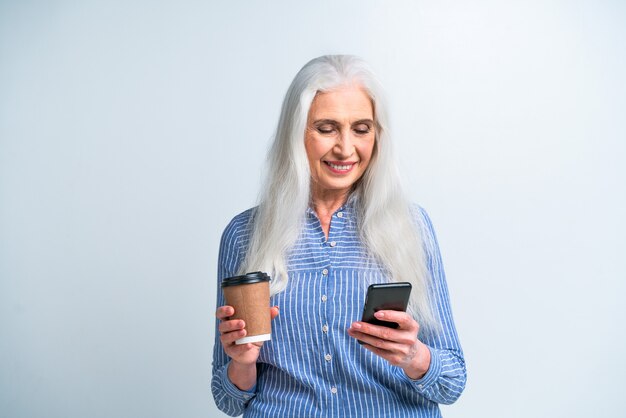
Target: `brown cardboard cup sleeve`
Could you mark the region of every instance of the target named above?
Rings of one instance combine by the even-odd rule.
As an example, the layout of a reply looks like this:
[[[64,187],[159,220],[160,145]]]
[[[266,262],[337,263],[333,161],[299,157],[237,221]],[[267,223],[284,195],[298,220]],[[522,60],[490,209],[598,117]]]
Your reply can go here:
[[[245,322],[246,336],[234,342],[239,345],[248,343],[271,340],[271,319],[269,305],[269,276],[264,273],[258,272],[253,272],[240,276],[236,276],[227,278],[222,281],[222,289],[224,293],[224,297],[227,305],[233,306],[235,312],[231,319],[241,319]]]

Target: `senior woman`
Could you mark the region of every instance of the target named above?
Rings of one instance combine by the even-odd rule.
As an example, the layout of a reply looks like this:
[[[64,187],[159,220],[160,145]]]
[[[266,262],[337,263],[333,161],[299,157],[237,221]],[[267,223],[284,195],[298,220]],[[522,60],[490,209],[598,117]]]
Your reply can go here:
[[[382,90],[366,63],[354,56],[322,56],[307,63],[295,77],[285,97],[274,141],[268,155],[266,181],[258,206],[236,216],[225,229],[219,250],[218,284],[223,278],[250,271],[267,271],[272,275],[271,290],[272,341],[237,345],[233,342],[246,335],[243,321],[230,319],[235,310],[225,304],[218,286],[212,389],[217,406],[227,414],[251,417],[440,417],[439,403],[450,404],[460,396],[466,381],[465,363],[451,314],[447,287],[437,242],[429,218],[422,208],[409,203],[402,192],[391,148]],[[378,318],[400,324],[397,330],[360,322],[367,286],[371,283],[410,281],[413,289],[407,312],[383,310],[377,313]]]

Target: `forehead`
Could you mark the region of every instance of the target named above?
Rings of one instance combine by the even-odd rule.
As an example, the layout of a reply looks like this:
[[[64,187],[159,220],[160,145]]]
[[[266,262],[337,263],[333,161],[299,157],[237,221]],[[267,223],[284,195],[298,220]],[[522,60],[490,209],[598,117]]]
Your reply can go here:
[[[309,119],[333,119],[337,120],[350,119],[373,119],[373,107],[371,99],[365,90],[361,87],[357,85],[349,85],[323,92],[319,92],[315,97],[311,105],[309,112]]]

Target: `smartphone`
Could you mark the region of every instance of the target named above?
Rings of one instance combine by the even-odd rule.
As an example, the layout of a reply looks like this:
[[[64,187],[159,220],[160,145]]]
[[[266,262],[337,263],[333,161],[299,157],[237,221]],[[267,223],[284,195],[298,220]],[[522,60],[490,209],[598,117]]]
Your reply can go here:
[[[398,324],[394,322],[382,321],[375,318],[374,313],[380,310],[389,310],[406,311],[408,305],[410,294],[412,287],[410,283],[406,282],[397,282],[393,283],[373,284],[368,287],[368,289],[363,311],[362,321],[377,325],[393,328],[397,328]]]

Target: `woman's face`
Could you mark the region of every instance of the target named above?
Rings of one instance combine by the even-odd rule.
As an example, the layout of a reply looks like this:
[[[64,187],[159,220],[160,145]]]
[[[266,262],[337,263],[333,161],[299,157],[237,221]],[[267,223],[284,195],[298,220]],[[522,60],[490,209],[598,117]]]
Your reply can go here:
[[[309,110],[305,140],[305,146],[311,171],[313,199],[336,193],[347,194],[352,186],[365,172],[373,153],[375,142],[375,127],[372,102],[367,93],[359,86],[350,85],[316,95]]]

